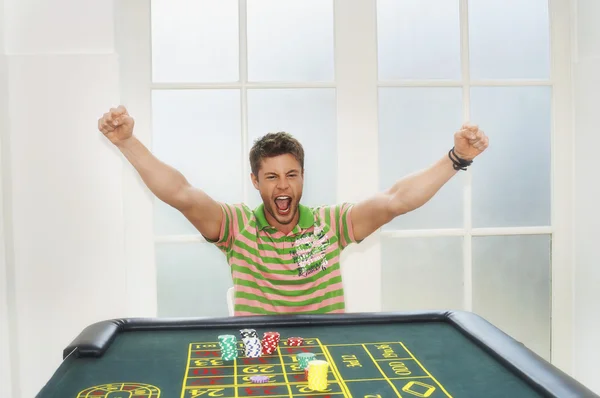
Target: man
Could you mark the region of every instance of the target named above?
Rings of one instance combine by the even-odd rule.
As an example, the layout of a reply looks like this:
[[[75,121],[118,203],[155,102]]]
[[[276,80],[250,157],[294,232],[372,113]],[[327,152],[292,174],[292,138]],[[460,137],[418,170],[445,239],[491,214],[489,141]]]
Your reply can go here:
[[[311,208],[301,205],[304,172],[304,151],[300,143],[287,133],[270,133],[255,142],[250,152],[251,174],[252,183],[259,192],[263,203],[254,210],[243,204],[218,203],[202,190],[191,186],[181,173],[158,159],[133,135],[134,121],[123,106],[109,110],[98,122],[98,128],[123,154],[135,168],[146,185],[158,198],[181,212],[209,242],[213,243],[223,251],[230,265],[235,289],[235,315],[248,315],[282,313],[344,313],[345,307],[339,259],[342,250],[351,243],[360,242],[392,219],[420,207],[430,200],[445,183],[460,170],[465,168],[488,147],[488,138],[478,127],[465,124],[454,136],[454,147],[431,167],[400,180],[387,190],[357,204],[343,204]]]

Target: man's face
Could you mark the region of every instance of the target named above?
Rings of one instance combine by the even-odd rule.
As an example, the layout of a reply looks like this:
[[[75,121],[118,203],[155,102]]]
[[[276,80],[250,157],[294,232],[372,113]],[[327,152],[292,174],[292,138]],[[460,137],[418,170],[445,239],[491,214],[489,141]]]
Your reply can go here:
[[[287,225],[298,220],[299,216],[298,211],[298,206],[302,195],[303,185],[303,171],[300,164],[292,154],[285,154],[279,156],[262,159],[261,167],[258,172],[258,178],[252,173],[252,180],[255,187],[259,191],[265,207],[267,220],[275,227]]]

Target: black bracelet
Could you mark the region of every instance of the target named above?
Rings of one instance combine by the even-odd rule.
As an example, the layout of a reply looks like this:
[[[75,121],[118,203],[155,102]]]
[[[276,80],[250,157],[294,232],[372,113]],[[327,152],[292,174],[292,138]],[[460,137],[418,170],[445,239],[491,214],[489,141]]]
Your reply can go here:
[[[453,163],[453,166],[454,170],[464,170],[474,162],[471,159],[470,161],[462,159],[456,155],[455,150],[454,152],[454,147],[448,152],[448,156]]]

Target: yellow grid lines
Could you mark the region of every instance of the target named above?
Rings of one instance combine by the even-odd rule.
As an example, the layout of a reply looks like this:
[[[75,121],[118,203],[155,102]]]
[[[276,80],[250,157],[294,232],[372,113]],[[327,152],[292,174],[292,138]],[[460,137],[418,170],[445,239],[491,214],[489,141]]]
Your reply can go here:
[[[189,344],[187,361],[185,373],[182,386],[181,395],[180,397],[183,398],[185,397],[185,394],[187,386],[187,378],[189,371],[191,358],[192,348],[193,344]]]
[[[306,381],[300,382],[292,381],[290,382],[281,382],[275,383],[271,382],[262,384],[260,386],[283,386],[290,385],[288,386],[306,385],[307,383]],[[226,384],[210,385],[196,385],[187,389],[195,388],[193,389],[210,388],[234,388],[237,384]],[[238,388],[249,387],[258,387],[258,385],[251,382],[245,383],[247,384],[242,383],[238,383],[237,386]],[[331,384],[339,385],[342,390],[341,384],[337,381],[328,383]],[[368,380],[371,381],[378,379]],[[292,393],[294,395],[298,394]]]
[[[427,376],[407,376],[403,377],[390,377],[386,379],[382,378],[360,379],[344,380],[348,383],[353,382],[370,382],[375,381],[396,380],[402,380],[423,379],[428,379],[431,377]]]
[[[283,361],[283,357],[281,356],[280,347],[277,347],[277,351],[279,355],[281,363],[282,368],[284,373],[284,378],[286,381],[288,389],[289,394],[289,398],[292,398],[293,396],[291,388],[291,386],[287,377],[287,373],[285,367],[285,365]]]
[[[250,364],[240,363],[228,365],[211,365],[210,368],[212,369],[233,368],[237,366],[241,368],[255,366],[279,366],[279,363],[254,363]],[[197,366],[188,366],[189,369],[201,369],[206,368],[208,364],[204,365],[204,364]],[[285,359],[282,357],[294,357],[298,354],[291,355],[287,355],[283,354],[278,357],[274,356],[271,358],[278,358]],[[283,361],[284,365],[293,365],[296,363],[292,360],[291,362],[287,362]],[[316,355],[317,357],[322,356],[327,356],[324,352],[322,353],[317,353]],[[195,359],[194,361],[203,361],[200,359]]]
[[[237,372],[237,359],[238,358],[234,359],[234,386],[235,398],[238,398],[238,391]]]
[[[193,351],[214,351],[214,349],[219,349],[219,342],[197,342],[189,344],[199,346],[193,349]],[[317,342],[318,338],[305,338],[302,347],[319,347],[318,343],[316,344],[308,344],[313,341]],[[281,342],[280,346],[284,347],[288,347],[292,348],[298,346],[290,346],[285,342]],[[243,344],[238,341],[237,346],[243,350]],[[387,343],[382,343],[385,344]]]
[[[395,386],[385,373],[381,368],[378,363],[374,358],[370,351],[368,349],[365,344],[361,344],[364,349],[375,364],[376,366],[395,392],[396,392],[398,397],[402,397],[402,396],[396,388]]]
[[[306,351],[298,350],[298,352],[294,354],[269,355],[262,355],[259,357],[264,358],[279,358],[280,356],[285,357],[294,357],[299,354]],[[189,358],[194,360],[195,361],[208,361],[218,359],[220,358],[220,356],[218,357],[207,357]],[[213,352],[216,350],[193,350],[196,351],[204,351]],[[315,348],[319,348],[319,346],[314,346]],[[318,356],[321,353],[317,353]],[[237,350],[240,351],[242,350]]]
[[[334,360],[326,346],[321,343],[319,339],[316,339],[319,345],[325,354],[331,364],[333,372],[334,372],[334,376],[339,383],[346,397],[352,397],[348,388],[345,384],[340,372],[338,370]]]
[[[201,376],[192,376],[187,380],[208,378],[209,379],[216,377],[212,375],[203,375]],[[288,376],[293,375],[305,374],[303,373],[305,372],[298,372],[290,371],[286,373]],[[285,373],[270,373],[269,371],[268,375],[271,376],[283,376],[284,374]],[[234,375],[222,375],[219,377],[234,377]],[[266,366],[264,365],[249,365],[245,367],[260,366]],[[328,373],[333,373],[333,369],[329,369]],[[268,365],[272,367],[278,366],[280,365]],[[238,374],[238,377],[241,377],[241,374]]]
[[[295,397],[302,396],[327,396],[342,395],[345,393],[339,392],[333,393],[329,392],[321,393],[315,392],[311,392],[313,393],[303,394],[300,393],[292,395]],[[252,395],[253,398],[289,398],[289,396],[287,395],[272,395],[256,396]]]
[[[397,342],[402,345],[402,346],[416,362],[425,372],[428,376],[432,378],[435,382],[441,389],[446,395],[447,397],[452,398],[452,397],[445,389],[437,380],[436,378],[431,375],[431,374],[419,361],[412,353],[402,342]]]
[[[315,392],[308,394],[297,394],[292,391],[292,385],[300,385],[304,382],[290,382],[287,376],[299,374],[303,372],[287,372],[286,365],[294,365],[295,361],[287,362],[283,358],[292,358],[302,351],[294,354],[283,354],[281,348],[293,348],[283,345],[278,346],[276,355],[265,355],[261,358],[279,358],[283,373],[277,373],[271,375],[283,375],[286,383],[269,383],[269,385],[278,386],[287,385],[289,395],[274,395],[264,396],[270,398],[314,395],[342,395],[346,397],[352,397],[347,383],[362,382],[387,381],[399,397],[403,397],[391,380],[422,379],[432,379],[448,397],[453,398],[441,384],[420,362],[402,342],[374,342],[368,343],[322,344],[319,338],[304,339],[318,344],[312,345],[303,345],[304,348],[319,348],[323,353],[314,353],[318,356],[323,355],[331,364],[330,372],[334,374],[335,384],[339,385],[342,391],[338,392],[322,393]],[[364,349],[384,378],[344,380],[337,366],[332,355],[327,347],[343,347],[346,346],[360,346]],[[414,360],[428,376],[388,377],[378,362],[387,362],[393,360]],[[210,363],[211,359],[217,361],[217,356],[192,358],[192,352],[215,352],[216,343],[193,343],[189,345],[188,357],[181,398],[184,398],[188,379],[211,377],[205,376],[188,378],[189,371],[196,368],[200,369],[205,366],[190,366],[193,361],[206,361]],[[389,358],[375,359],[366,345],[398,344],[409,354],[411,358]],[[238,372],[237,367],[257,366],[257,364],[248,365],[242,364],[236,359],[232,365],[210,366],[210,368],[234,368],[234,385],[220,385],[219,387],[235,388],[235,398],[239,397],[238,389],[247,384],[237,382]],[[261,366],[278,366],[268,363]],[[263,396],[255,396],[255,398],[260,398]],[[196,386],[201,388],[204,386]]]
[[[216,377],[213,375],[204,375],[200,376],[192,376],[188,378],[188,380],[195,379],[212,378]],[[295,375],[304,374],[304,371],[300,372],[301,371],[289,371],[285,373],[289,376],[291,375]],[[285,374],[283,373],[273,373],[267,372],[271,376],[282,376]],[[251,367],[264,366],[266,365],[248,365],[245,367]],[[234,375],[221,375],[218,377],[234,377]],[[268,366],[271,367],[280,366],[276,364],[273,364]],[[327,373],[333,373],[333,369],[329,369]],[[238,378],[242,375],[238,374]]]
[[[331,344],[327,344],[328,347],[337,346],[355,346],[374,345],[393,344],[397,344],[400,342],[365,342],[363,343],[351,343]]]

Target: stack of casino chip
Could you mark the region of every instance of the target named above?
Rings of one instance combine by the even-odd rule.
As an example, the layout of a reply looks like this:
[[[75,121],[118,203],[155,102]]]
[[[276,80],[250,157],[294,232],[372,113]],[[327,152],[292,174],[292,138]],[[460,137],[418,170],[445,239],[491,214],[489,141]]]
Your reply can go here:
[[[269,377],[268,376],[258,375],[256,376],[251,376],[250,379],[252,383],[254,383],[261,384],[266,383],[269,381]]]
[[[308,353],[304,352],[296,355],[300,368],[304,370],[308,368],[309,361],[310,362],[316,359],[316,355],[313,353]]]
[[[221,350],[221,356],[222,360],[229,361],[236,359],[238,355],[237,346],[237,341],[236,336],[232,335],[219,335],[218,337]]]
[[[247,338],[253,337],[254,338],[259,338],[255,329],[243,329],[239,331],[242,337],[242,339]]]
[[[247,337],[242,339],[245,346],[245,356],[249,358],[257,358],[261,356],[261,351],[262,349],[260,340],[256,337]]]
[[[329,366],[328,362],[321,360],[314,360],[309,362],[308,373],[308,386],[310,390],[317,391],[323,391],[327,389],[328,383],[327,379]]]
[[[277,349],[279,344],[280,338],[280,334],[277,332],[265,332],[263,336],[262,345],[262,351],[263,355],[272,355]]]
[[[289,337],[287,340],[288,347],[289,346],[300,346],[302,345],[304,341],[303,338],[299,337]]]

